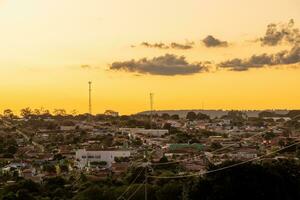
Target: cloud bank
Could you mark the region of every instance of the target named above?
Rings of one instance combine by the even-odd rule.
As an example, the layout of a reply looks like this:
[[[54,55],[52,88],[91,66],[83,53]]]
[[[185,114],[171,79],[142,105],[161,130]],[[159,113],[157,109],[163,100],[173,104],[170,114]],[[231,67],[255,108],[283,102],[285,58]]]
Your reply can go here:
[[[208,70],[207,66],[201,63],[197,63],[193,64],[187,62],[185,56],[178,56],[171,54],[165,54],[165,55],[157,57],[150,59],[145,58],[138,60],[133,60],[121,62],[115,62],[110,65],[110,70],[122,70],[128,72],[134,72],[142,74],[161,75],[167,76],[182,75],[189,75],[204,72]]]
[[[259,68],[278,65],[286,65],[298,63],[300,62],[300,45],[296,45],[289,50],[282,51],[274,54],[267,54],[253,55],[250,57],[246,59],[235,58],[230,60],[225,61],[218,64],[218,67],[223,68],[225,68],[234,71],[246,71],[252,68]]]
[[[300,43],[300,33],[298,28],[294,28],[294,24],[295,24],[293,19],[292,19],[286,24],[278,24],[272,23],[267,26],[267,29],[265,35],[258,40],[260,41],[262,46],[275,46],[281,44],[282,42],[286,42],[290,44],[295,44]]]

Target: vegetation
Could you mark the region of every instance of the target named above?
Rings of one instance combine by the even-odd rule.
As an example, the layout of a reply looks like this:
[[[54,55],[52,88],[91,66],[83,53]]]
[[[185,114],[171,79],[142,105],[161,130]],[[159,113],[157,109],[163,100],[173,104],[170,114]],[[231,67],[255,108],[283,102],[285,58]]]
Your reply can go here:
[[[191,121],[196,120],[209,120],[210,118],[209,116],[200,112],[197,114],[194,112],[191,111],[187,113],[186,118],[187,119]]]
[[[0,154],[3,154],[7,156],[12,157],[16,152],[18,147],[17,146],[16,140],[13,138],[8,137],[4,137],[0,136]]]
[[[202,177],[190,177],[178,179],[153,179],[149,178],[147,187],[149,200],[172,200],[177,199],[202,200],[235,199],[254,199],[291,200],[300,199],[300,165],[296,161],[288,160],[279,160],[270,162],[264,161],[263,163],[242,165],[231,168],[206,175]],[[24,199],[28,200],[53,199],[95,200],[111,200],[116,199],[124,193],[123,197],[127,199],[135,192],[131,199],[143,199],[144,195],[143,182],[145,177],[143,171],[146,169],[141,168],[132,168],[121,180],[108,178],[101,181],[89,181],[85,178],[80,178],[74,185],[74,179],[70,178],[55,177],[46,179],[43,184],[38,184],[28,180],[19,179],[16,183],[5,186],[0,194],[0,199],[5,200],[13,199],[18,200]],[[234,163],[229,162],[218,166],[211,166],[211,170],[229,165]],[[129,184],[135,180],[135,183],[128,188]],[[172,173],[166,171],[164,174],[172,175]],[[161,162],[166,162],[164,158]]]

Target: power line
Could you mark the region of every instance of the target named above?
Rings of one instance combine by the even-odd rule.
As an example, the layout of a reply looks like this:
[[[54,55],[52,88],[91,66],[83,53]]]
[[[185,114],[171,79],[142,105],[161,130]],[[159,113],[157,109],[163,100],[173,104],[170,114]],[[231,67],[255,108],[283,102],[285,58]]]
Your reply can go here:
[[[135,178],[125,190],[117,199],[118,200],[125,197],[122,197],[128,192],[131,186],[135,183],[137,179],[141,174],[143,170],[144,169],[141,169],[137,176]]]
[[[268,156],[281,151],[285,149],[289,148],[298,144],[300,144],[300,142],[295,142],[297,143],[292,144],[277,150],[255,158],[249,159],[249,160],[234,164],[223,167],[217,169],[204,172],[203,173],[199,172],[192,174],[185,175],[173,176],[148,176],[149,178],[162,179],[171,179],[182,178],[193,177],[203,175],[220,171],[235,167],[241,165],[257,160],[260,160],[264,158],[262,157]]]
[[[137,189],[130,195],[132,196],[128,196],[130,197],[126,200],[129,200],[136,194],[139,189],[140,191],[140,189],[143,185],[145,182],[145,180],[143,183],[139,185]]]

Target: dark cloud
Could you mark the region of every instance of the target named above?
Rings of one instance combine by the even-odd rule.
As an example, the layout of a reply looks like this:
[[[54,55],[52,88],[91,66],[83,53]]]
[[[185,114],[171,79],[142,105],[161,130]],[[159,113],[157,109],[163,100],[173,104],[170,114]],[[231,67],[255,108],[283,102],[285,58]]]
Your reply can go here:
[[[168,49],[169,47],[169,46],[163,43],[157,43],[151,44],[147,42],[142,42],[141,45],[142,46],[150,48],[155,48],[164,49]]]
[[[226,47],[228,46],[228,42],[226,41],[222,41],[212,36],[213,35],[208,35],[207,37],[202,40],[202,41],[206,47]]]
[[[192,49],[193,48],[193,44],[195,43],[191,43],[181,44],[173,42],[173,43],[170,44],[171,48],[176,49],[181,49],[185,50],[188,49]]]
[[[142,42],[141,45],[142,46],[149,48],[167,49],[179,49],[183,50],[192,49],[194,44],[193,42],[187,42],[186,44],[182,44],[174,42],[173,41],[170,45],[163,43],[156,43],[152,44],[147,42]]]
[[[91,69],[91,66],[86,64],[80,66],[82,67],[80,68],[85,69]]]
[[[222,68],[226,68],[231,70],[234,71],[245,71],[252,68],[260,68],[268,66],[282,65],[286,65],[293,64],[300,62],[300,45],[295,45],[291,50],[287,51],[282,51],[275,54],[268,54],[254,55],[247,59],[243,59],[237,58],[220,63],[218,66]]]
[[[115,62],[111,64],[110,69],[113,70],[121,70],[129,72],[136,72],[141,74],[162,75],[168,76],[181,75],[188,75],[202,72],[207,71],[208,67],[201,63],[190,64],[186,60],[184,56],[178,56],[171,54],[166,54],[163,56],[155,57],[151,59],[144,58],[139,60],[133,60],[122,62]]]
[[[300,33],[298,28],[294,28],[294,20],[292,19],[286,24],[275,24],[273,23],[268,25],[267,28],[265,35],[261,38],[259,39],[262,45],[265,46],[273,46],[278,45],[285,41],[291,44],[295,44],[300,43]]]

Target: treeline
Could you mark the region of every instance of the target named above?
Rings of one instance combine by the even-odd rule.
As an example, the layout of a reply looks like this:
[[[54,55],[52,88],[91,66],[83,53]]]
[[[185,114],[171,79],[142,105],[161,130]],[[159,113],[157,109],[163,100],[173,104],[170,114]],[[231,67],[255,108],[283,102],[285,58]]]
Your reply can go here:
[[[74,109],[68,112],[64,109],[55,109],[51,111],[49,109],[41,108],[31,109],[30,107],[26,107],[19,111],[19,115],[24,118],[45,117],[53,117],[57,116],[68,117],[75,117],[78,119],[84,119],[88,117],[97,117],[101,119],[106,117],[111,118],[112,116],[101,114],[91,115],[88,113],[79,114],[77,110]],[[292,119],[300,119],[300,110],[291,110],[287,112],[289,113],[284,114],[280,114],[273,111],[267,111],[267,110],[259,113],[257,118],[274,117],[288,117]],[[206,114],[199,112],[189,111],[185,117],[188,120],[209,120],[210,116]],[[235,110],[231,110],[225,115],[220,118],[243,119],[247,118],[246,112]],[[175,114],[171,115],[167,113],[163,113],[160,115],[154,113],[152,118],[161,118],[167,120],[176,120],[180,119],[179,115]],[[18,116],[10,109],[5,109],[0,116],[6,118],[17,118]],[[138,116],[148,118],[150,114],[135,114]],[[115,118],[121,118],[125,119],[130,116],[123,115]]]
[[[266,117],[288,117],[292,119],[296,119],[294,118],[300,119],[300,110],[291,110],[286,114],[279,114],[275,112],[271,111],[261,111],[263,112],[259,113],[259,117],[261,118]]]
[[[238,166],[206,175],[202,177],[195,177],[175,179],[156,179],[148,178],[147,192],[149,200],[211,200],[235,199],[258,200],[272,199],[273,200],[295,200],[300,199],[300,165],[296,161],[290,160],[282,160],[280,161],[271,161],[258,164],[248,164]],[[90,181],[82,174],[77,180],[73,178],[65,179],[61,177],[57,177],[46,179],[43,184],[39,184],[25,180],[20,180],[16,183],[4,187],[0,194],[1,200],[8,200],[13,199],[17,200],[24,199],[32,200],[51,199],[97,200],[113,200],[124,197],[120,199],[132,199],[136,200],[143,199],[145,195],[144,184],[145,177],[143,171],[137,170],[132,170],[127,173],[125,177],[116,179],[108,178],[101,181]],[[211,166],[210,169],[216,169],[233,163],[226,163],[221,166]],[[135,184],[128,186],[135,179]],[[166,171],[165,174],[170,173]]]

